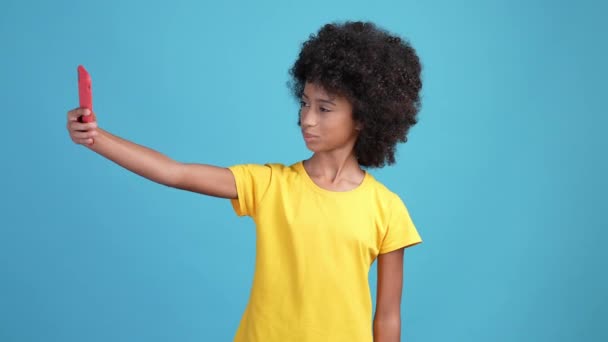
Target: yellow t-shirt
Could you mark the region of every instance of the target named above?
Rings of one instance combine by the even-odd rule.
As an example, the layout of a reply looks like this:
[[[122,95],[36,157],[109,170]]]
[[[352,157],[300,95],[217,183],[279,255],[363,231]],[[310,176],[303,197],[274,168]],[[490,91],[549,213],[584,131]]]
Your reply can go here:
[[[320,187],[309,177],[301,161],[289,166],[278,164],[242,164],[229,167],[236,179],[238,198],[230,201],[238,216],[251,215],[256,225],[256,256],[254,277],[248,304],[234,338],[234,342],[372,342],[372,302],[368,279],[370,266],[379,254],[420,243],[421,239],[402,200],[367,172],[361,184],[353,190],[342,192],[330,191]]]

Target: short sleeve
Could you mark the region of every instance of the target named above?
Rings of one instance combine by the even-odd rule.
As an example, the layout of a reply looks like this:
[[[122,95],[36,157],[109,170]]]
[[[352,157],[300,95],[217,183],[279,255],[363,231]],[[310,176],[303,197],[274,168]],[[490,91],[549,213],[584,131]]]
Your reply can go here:
[[[234,175],[238,196],[236,199],[230,199],[233,209],[238,216],[255,216],[260,202],[270,185],[272,173],[271,166],[267,164],[263,165],[259,164],[240,164],[227,167]]]
[[[379,254],[387,253],[403,247],[409,247],[421,243],[422,240],[409,214],[409,212],[402,200],[397,195],[393,201],[391,212],[389,214],[388,226],[379,251]]]

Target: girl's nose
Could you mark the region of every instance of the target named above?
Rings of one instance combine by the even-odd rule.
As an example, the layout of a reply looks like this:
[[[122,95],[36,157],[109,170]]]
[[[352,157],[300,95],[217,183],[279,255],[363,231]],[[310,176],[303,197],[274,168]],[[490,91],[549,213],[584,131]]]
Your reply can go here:
[[[311,127],[316,125],[318,120],[318,118],[315,112],[311,109],[306,109],[308,110],[302,110],[300,118],[301,124],[304,127]]]

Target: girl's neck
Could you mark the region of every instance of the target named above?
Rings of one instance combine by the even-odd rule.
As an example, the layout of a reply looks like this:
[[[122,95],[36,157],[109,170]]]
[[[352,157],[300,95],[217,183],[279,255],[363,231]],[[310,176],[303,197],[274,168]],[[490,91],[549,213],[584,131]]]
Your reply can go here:
[[[326,153],[314,153],[309,159],[302,161],[307,172],[311,177],[324,182],[335,184],[346,181],[346,182],[359,184],[365,175],[365,173],[360,167],[354,153],[343,156],[338,156],[334,154]]]

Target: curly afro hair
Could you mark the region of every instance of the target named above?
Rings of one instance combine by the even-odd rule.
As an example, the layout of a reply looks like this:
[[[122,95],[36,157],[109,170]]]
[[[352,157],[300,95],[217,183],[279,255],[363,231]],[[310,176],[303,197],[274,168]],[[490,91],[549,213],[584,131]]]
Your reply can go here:
[[[406,142],[409,128],[417,123],[417,114],[420,110],[421,66],[416,52],[407,41],[390,33],[371,22],[347,21],[342,24],[330,23],[323,26],[316,35],[312,33],[308,40],[302,44],[302,48],[296,61],[289,71],[291,78],[287,83],[293,95],[299,100],[302,95],[306,81],[320,85],[327,93],[345,97],[353,105],[353,120],[362,123],[363,128],[360,132],[354,148],[357,159],[360,166],[378,168],[395,163],[395,150],[398,142]]]

